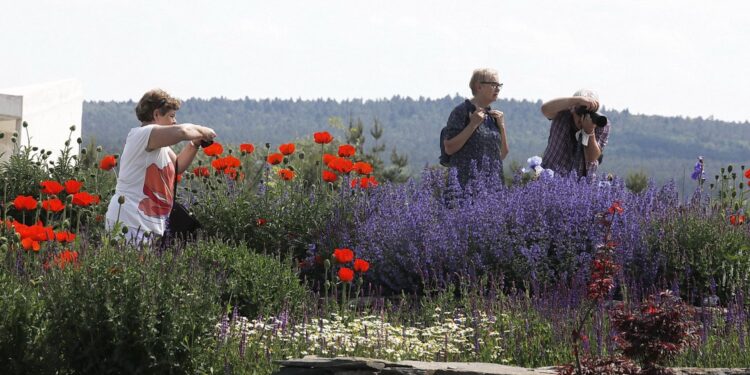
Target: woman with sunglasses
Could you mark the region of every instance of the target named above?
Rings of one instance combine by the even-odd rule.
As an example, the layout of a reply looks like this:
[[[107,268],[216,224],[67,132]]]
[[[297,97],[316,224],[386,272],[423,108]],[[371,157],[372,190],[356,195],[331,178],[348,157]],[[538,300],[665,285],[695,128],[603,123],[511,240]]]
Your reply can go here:
[[[488,174],[502,182],[503,172],[503,166],[502,162],[509,152],[505,130],[504,113],[491,108],[490,104],[497,100],[502,84],[496,71],[491,69],[478,69],[473,72],[469,84],[473,97],[458,105],[450,114],[442,141],[445,152],[449,157],[448,166],[457,168],[458,178],[463,187],[473,174],[473,167],[483,174]]]
[[[173,189],[175,176],[188,168],[195,157],[202,141],[212,141],[217,135],[211,128],[188,123],[176,124],[176,111],[180,109],[181,102],[158,88],[145,93],[134,110],[141,125],[129,131],[122,154],[119,160],[119,173],[114,194],[109,204],[106,216],[106,227],[111,230],[119,222],[121,227],[128,227],[127,237],[139,242],[143,240],[146,232],[160,236],[164,234],[167,219],[172,208],[174,193]],[[188,141],[178,155],[170,147],[184,141]],[[179,165],[179,170],[175,171],[175,164]]]

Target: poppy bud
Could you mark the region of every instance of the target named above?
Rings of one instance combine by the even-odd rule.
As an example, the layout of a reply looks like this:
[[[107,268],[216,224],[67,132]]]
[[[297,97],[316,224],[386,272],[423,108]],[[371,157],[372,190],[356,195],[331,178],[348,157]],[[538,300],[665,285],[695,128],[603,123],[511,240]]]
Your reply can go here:
[[[736,191],[732,191],[731,195],[733,199],[734,198],[736,197]]]
[[[47,156],[48,155],[51,155],[53,153],[51,152],[53,151],[50,150],[46,151]]]
[[[737,174],[736,173],[732,173],[732,179],[735,180],[737,176]]]
[[[66,145],[64,146],[70,146],[70,140],[68,140],[70,139],[66,140],[64,144]]]
[[[11,140],[12,143],[16,143],[17,140],[16,137],[12,137]]]
[[[330,281],[326,280],[325,283],[325,288],[328,289],[332,286],[331,285]]]
[[[727,167],[727,172],[731,173],[733,169],[733,167],[734,166],[730,165]]]
[[[78,145],[82,144],[82,138],[80,137],[78,137],[76,141]]]
[[[145,238],[150,238],[151,236],[151,232],[149,231],[145,231],[147,232],[143,232],[145,233],[143,234]]]
[[[32,149],[32,151],[38,151],[38,147],[37,146],[33,146]]]
[[[71,125],[69,128],[70,131],[74,131],[76,130],[76,126],[75,125]]]
[[[265,147],[268,149],[270,149],[271,146],[270,143],[265,143]]]
[[[82,148],[80,152],[82,155],[86,155],[87,154],[87,150],[84,146],[84,148]]]
[[[97,152],[101,152],[102,150],[102,146],[97,146],[96,149]]]
[[[0,139],[4,138],[5,134],[6,133],[0,133]]]
[[[298,156],[300,160],[303,160],[304,158],[304,154],[305,153],[302,152],[298,153]]]
[[[740,182],[739,185],[739,189],[742,190],[744,186],[743,182]]]
[[[330,269],[331,265],[331,263],[330,259],[326,259],[324,262],[324,266],[326,270]]]
[[[713,189],[714,188],[714,184],[712,182],[710,185],[710,189]]]
[[[69,227],[70,225],[70,221],[69,219],[65,219],[63,222],[63,227]]]
[[[113,246],[117,244],[117,242],[113,237],[109,242],[110,246]]]
[[[28,123],[25,121],[23,121],[22,126],[23,128],[27,128],[28,127]]]
[[[129,229],[127,226],[123,226],[121,230],[123,234],[127,234]]]
[[[121,194],[118,198],[118,202],[120,205],[124,204],[125,200],[125,197],[122,195]]]

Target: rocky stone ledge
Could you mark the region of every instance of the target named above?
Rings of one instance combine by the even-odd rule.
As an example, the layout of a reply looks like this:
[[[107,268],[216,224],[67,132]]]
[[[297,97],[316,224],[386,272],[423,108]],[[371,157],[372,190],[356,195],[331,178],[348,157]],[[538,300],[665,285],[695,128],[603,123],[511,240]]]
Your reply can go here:
[[[430,362],[410,361],[390,362],[377,359],[352,357],[323,358],[315,356],[306,356],[303,358],[277,362],[282,366],[275,375],[478,375],[482,374],[495,375],[548,375],[555,374],[554,367],[547,367],[532,369],[487,363],[455,362]],[[750,375],[750,368],[740,369],[710,369],[688,368],[675,368],[676,373],[680,375]]]

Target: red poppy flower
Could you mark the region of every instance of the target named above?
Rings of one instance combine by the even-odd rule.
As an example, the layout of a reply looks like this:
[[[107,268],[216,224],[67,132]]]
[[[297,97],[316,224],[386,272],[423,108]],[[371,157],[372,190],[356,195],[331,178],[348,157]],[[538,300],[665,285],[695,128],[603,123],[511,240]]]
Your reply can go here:
[[[350,186],[353,188],[358,186],[361,188],[365,189],[371,187],[377,186],[379,184],[378,183],[374,176],[369,176],[371,177],[363,177],[359,179],[352,179],[350,182]]]
[[[295,176],[295,172],[291,170],[287,169],[280,169],[278,172],[279,176],[284,180],[288,181],[293,179]]]
[[[745,215],[731,215],[729,218],[730,224],[735,225],[740,225],[744,224],[745,220]]]
[[[63,203],[60,199],[54,198],[55,199],[50,199],[42,201],[42,208],[47,211],[58,212],[62,211],[65,207]]]
[[[237,180],[239,175],[240,177],[244,176],[243,174],[239,173],[238,172],[235,168],[231,167],[229,167],[225,169],[224,168],[223,173],[228,176],[233,180]]]
[[[343,144],[345,145],[340,145],[338,151],[338,155],[341,157],[350,157],[354,155],[355,153],[355,147],[351,145],[347,144]]]
[[[65,189],[65,191],[69,194],[73,194],[78,193],[83,185],[83,183],[75,180],[68,180],[64,183]]]
[[[344,264],[350,262],[354,259],[354,255],[353,251],[347,248],[342,248],[338,249],[335,249],[333,255],[338,264]]]
[[[54,261],[61,269],[65,268],[67,264],[72,264],[76,265],[78,261],[78,251],[71,251],[67,249],[55,256]]]
[[[280,153],[270,153],[267,158],[267,162],[272,165],[276,165],[281,163],[284,159],[284,155]]]
[[[348,268],[344,267],[341,267],[338,272],[338,276],[341,281],[345,283],[349,283],[353,280],[354,276],[354,271]]]
[[[240,144],[240,150],[242,154],[249,154],[253,153],[255,148],[253,144],[246,143],[244,144]]]
[[[36,252],[40,251],[40,245],[39,241],[37,241],[27,237],[28,238],[23,238],[21,241],[22,247],[26,250],[32,250]]]
[[[744,176],[748,179],[750,179],[750,168],[746,170],[745,169]]]
[[[279,151],[284,155],[289,155],[294,153],[295,151],[295,146],[292,142],[287,144],[281,144],[279,147]]]
[[[63,186],[59,182],[50,180],[48,180],[40,183],[40,184],[42,188],[42,193],[47,194],[54,195],[59,193],[63,190]]]
[[[197,167],[193,169],[193,174],[198,177],[206,177],[210,176],[210,172],[208,168],[206,167]]]
[[[325,165],[327,165],[333,160],[337,157],[336,156],[331,154],[325,153],[324,153],[322,157],[322,160]]]
[[[13,203],[14,207],[18,210],[26,210],[28,211],[36,209],[37,205],[37,201],[34,197],[30,196],[24,196],[20,195],[15,198]]]
[[[260,226],[258,227],[265,225],[267,222],[267,220],[262,218],[258,218],[257,220],[256,218],[256,226]]]
[[[367,272],[369,269],[369,262],[366,261],[362,259],[356,259],[353,265],[354,271],[362,273]]]
[[[73,195],[72,204],[80,206],[85,207],[99,202],[99,197],[95,195],[92,195],[87,192],[80,192]]]
[[[322,179],[326,182],[334,182],[337,180],[338,176],[334,173],[328,170],[323,170],[322,173]]]
[[[210,145],[211,146],[205,147],[203,149],[204,154],[210,157],[216,156],[220,156],[223,152],[224,151],[223,147],[220,143],[216,142],[215,142]]]
[[[372,167],[369,163],[360,161],[353,164],[353,170],[357,172],[358,174],[363,175],[369,175],[372,173],[373,169]]]
[[[623,213],[624,211],[619,201],[615,201],[610,207],[608,211],[610,214],[619,213]]]
[[[353,163],[349,160],[342,157],[335,157],[327,164],[329,168],[342,174],[347,174],[351,171],[353,167]]]
[[[76,237],[77,236],[73,233],[68,231],[58,231],[60,232],[55,232],[55,237],[56,241],[61,243],[66,242],[70,243],[74,241]]]
[[[107,171],[111,170],[112,169],[117,165],[117,161],[114,155],[106,155],[106,156],[102,158],[99,165],[100,169]]]
[[[218,158],[212,161],[211,163],[214,168],[218,170],[224,170],[228,168],[237,168],[241,166],[241,161],[235,157],[230,155],[223,158]]]
[[[321,132],[318,132],[314,133],[314,139],[315,143],[322,144],[327,144],[333,141],[333,138],[330,133],[329,133],[325,131]]]

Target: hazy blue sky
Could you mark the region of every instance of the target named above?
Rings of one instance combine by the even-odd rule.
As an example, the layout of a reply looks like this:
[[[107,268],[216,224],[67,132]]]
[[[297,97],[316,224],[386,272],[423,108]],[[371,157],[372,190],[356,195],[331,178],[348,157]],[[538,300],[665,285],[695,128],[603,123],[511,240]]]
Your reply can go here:
[[[699,116],[738,121],[750,120],[750,1],[651,0],[647,1],[592,0],[570,1],[311,1],[153,1],[69,0],[64,1],[0,0],[0,48],[0,88],[71,78],[82,80],[86,100],[137,99],[149,88],[161,87],[181,98],[223,96],[229,98],[387,98],[395,95],[433,98],[456,94],[469,95],[468,82],[472,68],[496,67],[505,86],[500,96],[519,99],[544,100],[570,94],[582,86],[596,89],[606,107],[650,114]]]

